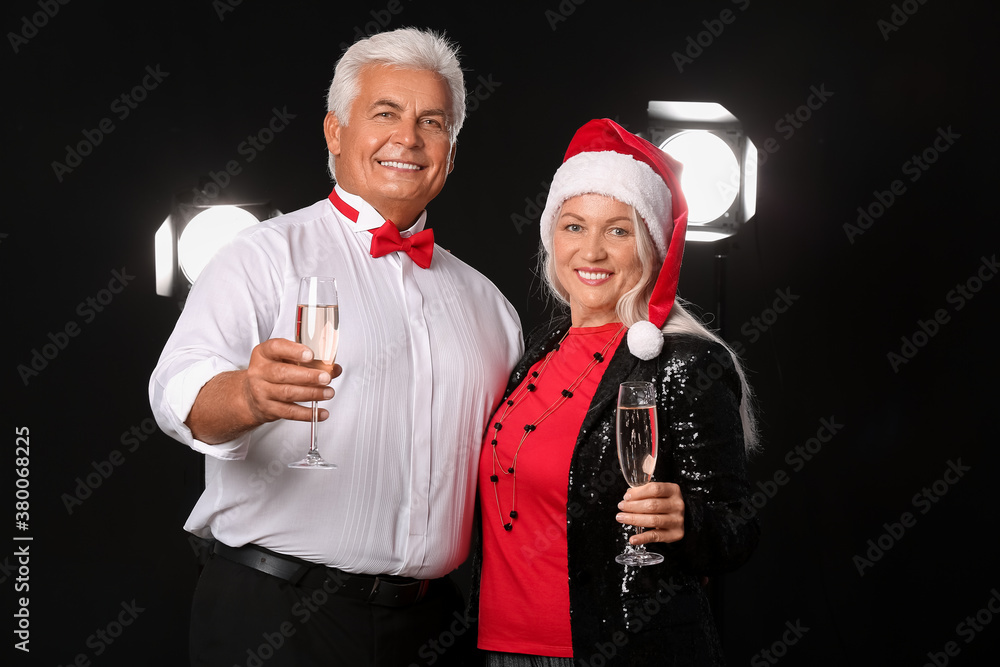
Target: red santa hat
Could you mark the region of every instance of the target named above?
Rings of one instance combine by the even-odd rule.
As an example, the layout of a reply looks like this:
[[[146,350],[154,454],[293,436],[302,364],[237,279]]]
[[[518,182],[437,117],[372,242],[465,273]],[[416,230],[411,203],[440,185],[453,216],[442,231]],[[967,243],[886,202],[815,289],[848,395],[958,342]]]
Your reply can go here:
[[[641,359],[652,359],[660,353],[663,343],[661,329],[671,310],[675,299],[684,245],[688,209],[680,184],[681,165],[651,143],[629,132],[609,119],[591,120],[578,130],[571,141],[562,164],[554,175],[540,224],[543,246],[550,255],[555,219],[563,203],[574,196],[591,193],[608,196],[634,207],[648,229],[663,264],[650,298],[648,320],[635,323],[629,329],[627,339],[630,352]]]

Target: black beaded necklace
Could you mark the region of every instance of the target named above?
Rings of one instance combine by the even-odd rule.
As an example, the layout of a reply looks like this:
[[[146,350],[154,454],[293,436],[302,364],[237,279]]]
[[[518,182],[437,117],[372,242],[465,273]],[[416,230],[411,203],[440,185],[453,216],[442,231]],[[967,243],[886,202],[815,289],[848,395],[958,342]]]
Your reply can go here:
[[[501,463],[497,452],[498,436],[508,415],[529,393],[534,391],[551,358],[559,349],[569,332],[567,331],[553,349],[547,354],[538,370],[531,373],[532,381],[519,385],[510,396],[504,399],[504,409],[493,425],[494,433],[491,441],[492,451],[492,469],[490,479],[492,483],[499,517],[505,531],[511,531],[518,514],[516,507],[516,471],[518,455],[527,437],[548,417],[574,396],[574,392],[596,366],[603,362],[609,349],[626,328],[622,325],[608,341],[600,352],[595,352],[592,359],[580,375],[566,388],[562,390],[560,396],[534,420],[524,426],[522,435],[509,465]],[[505,522],[499,499],[497,486],[499,481],[498,466],[501,474],[512,476],[512,495],[511,508],[508,515],[511,520]]]

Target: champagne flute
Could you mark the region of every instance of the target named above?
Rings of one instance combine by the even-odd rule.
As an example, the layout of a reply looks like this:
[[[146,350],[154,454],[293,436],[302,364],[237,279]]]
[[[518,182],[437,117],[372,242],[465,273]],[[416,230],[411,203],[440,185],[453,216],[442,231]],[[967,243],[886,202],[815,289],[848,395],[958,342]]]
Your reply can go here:
[[[651,481],[656,462],[658,442],[655,386],[650,382],[625,382],[620,384],[617,413],[617,448],[620,466],[629,487],[639,487]],[[657,564],[665,560],[661,554],[647,551],[644,545],[633,546],[628,544],[625,551],[615,558],[616,562],[630,566],[644,566]],[[642,527],[636,527],[637,534],[642,532]]]
[[[314,352],[314,360],[305,365],[332,373],[339,340],[339,313],[335,278],[313,276],[301,278],[296,313],[295,340],[307,346]],[[337,465],[326,461],[321,457],[317,449],[317,436],[318,408],[317,401],[313,401],[310,439],[310,447],[304,459],[288,464],[288,468],[328,470],[337,468]]]

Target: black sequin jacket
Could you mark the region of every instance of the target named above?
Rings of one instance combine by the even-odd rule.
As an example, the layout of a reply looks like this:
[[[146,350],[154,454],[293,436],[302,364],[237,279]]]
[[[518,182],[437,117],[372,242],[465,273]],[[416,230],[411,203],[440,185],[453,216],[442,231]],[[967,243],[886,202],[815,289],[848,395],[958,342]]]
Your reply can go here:
[[[570,606],[574,664],[707,666],[724,664],[722,649],[701,578],[734,569],[747,561],[757,543],[759,528],[756,519],[746,520],[739,513],[741,501],[748,500],[747,460],[739,411],[741,387],[727,351],[717,343],[692,335],[666,335],[662,353],[650,362],[637,359],[623,342],[610,360],[584,420],[572,458],[568,484],[567,527]],[[615,415],[619,383],[632,380],[652,380],[657,386],[660,448],[653,480],[678,483],[685,503],[684,538],[677,543],[648,545],[648,549],[665,555],[664,563],[633,569],[614,563],[614,557],[623,550],[632,529],[616,522],[617,505],[627,488],[618,463],[615,438]],[[561,321],[534,338],[512,374],[506,394],[517,388],[531,366],[557,344],[569,323]],[[478,613],[478,583],[482,558],[481,541],[474,546],[473,584],[469,602],[472,617]]]

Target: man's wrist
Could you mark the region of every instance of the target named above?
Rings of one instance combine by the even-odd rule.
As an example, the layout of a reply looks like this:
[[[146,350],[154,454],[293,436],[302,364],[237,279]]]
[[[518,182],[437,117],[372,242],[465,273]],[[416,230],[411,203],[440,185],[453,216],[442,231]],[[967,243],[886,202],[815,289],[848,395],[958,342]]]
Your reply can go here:
[[[195,401],[185,423],[191,431],[194,438],[207,444],[215,445],[229,442],[266,421],[259,419],[252,408],[246,370],[222,372],[204,385]]]

